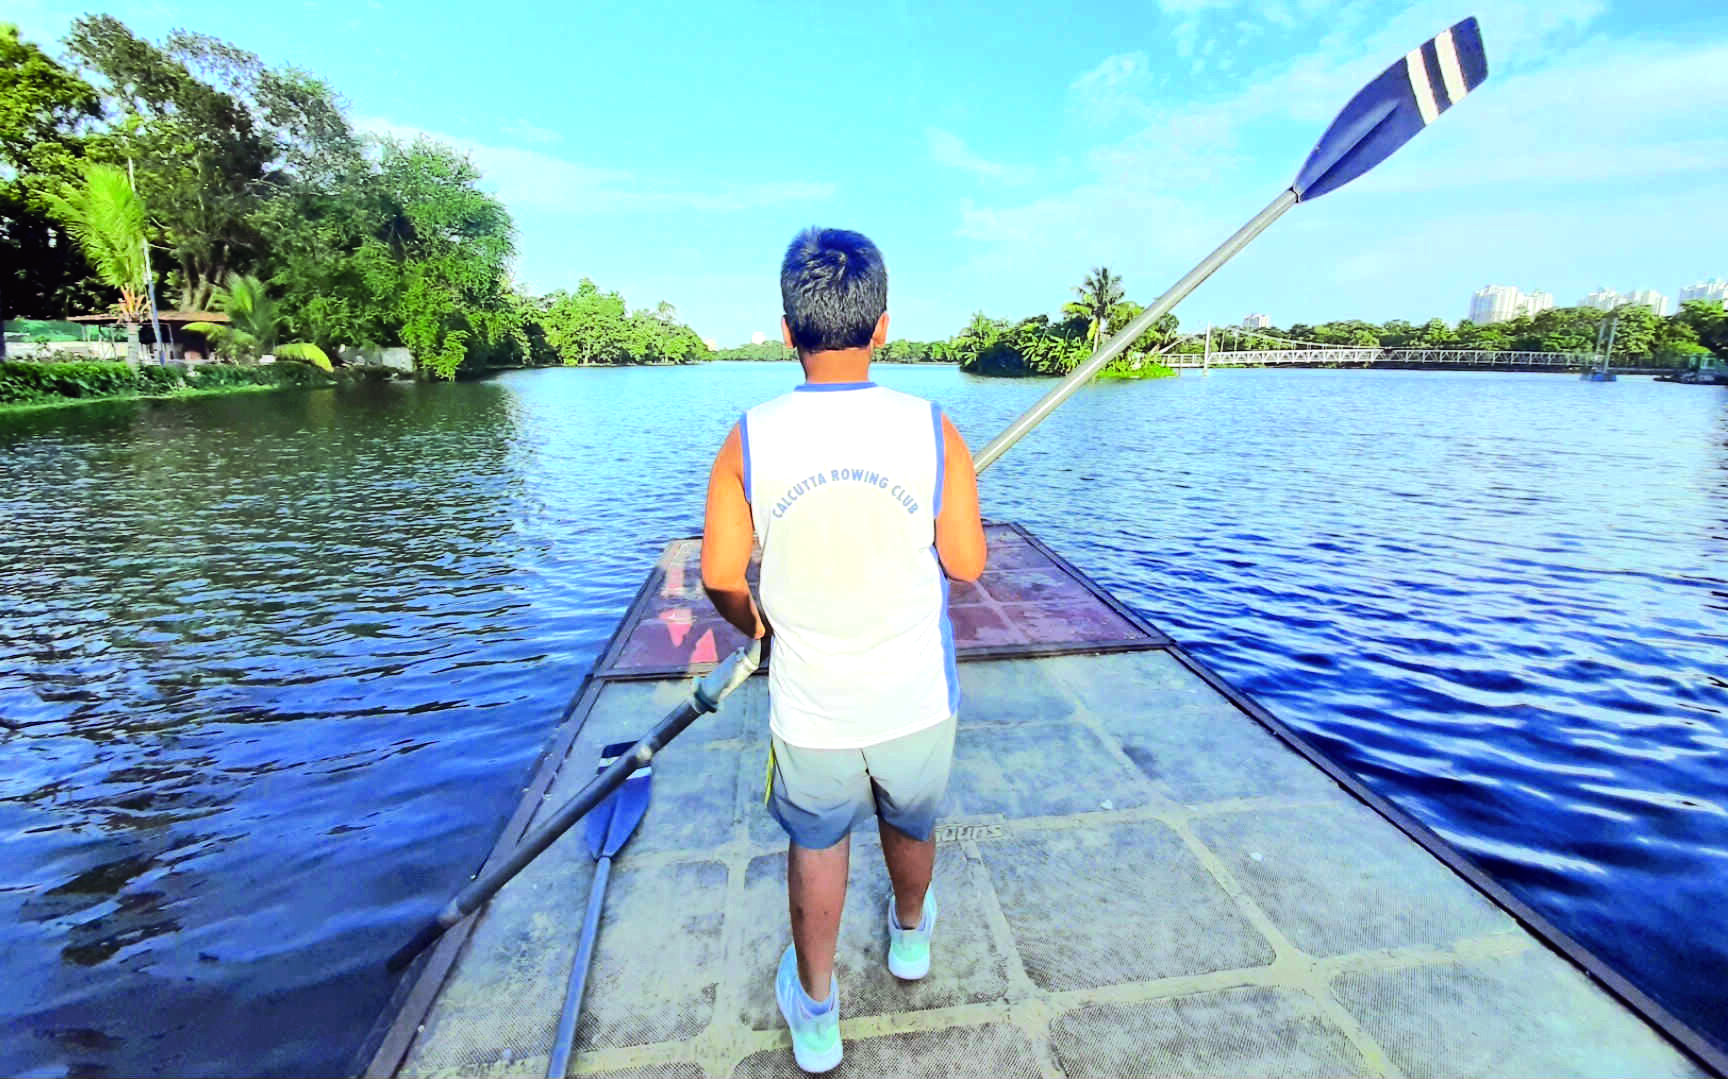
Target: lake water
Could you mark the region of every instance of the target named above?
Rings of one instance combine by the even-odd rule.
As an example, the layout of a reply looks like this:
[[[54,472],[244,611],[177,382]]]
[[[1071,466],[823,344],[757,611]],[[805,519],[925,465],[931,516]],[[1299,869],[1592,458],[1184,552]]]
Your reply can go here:
[[[382,959],[477,866],[516,800],[546,736],[667,538],[696,533],[711,453],[742,409],[797,382],[795,365],[712,364],[694,369],[538,370],[465,385],[399,386],[90,407],[0,417],[0,1074],[327,1074],[343,1072],[390,992]],[[1627,379],[1605,386],[1547,374],[1219,371],[1084,389],[982,480],[986,516],[1021,522],[1695,1025],[1728,1043],[1728,946],[1721,918],[1728,848],[1728,391]],[[947,367],[881,367],[880,382],[940,400],[976,449],[1051,384],[973,379]]]

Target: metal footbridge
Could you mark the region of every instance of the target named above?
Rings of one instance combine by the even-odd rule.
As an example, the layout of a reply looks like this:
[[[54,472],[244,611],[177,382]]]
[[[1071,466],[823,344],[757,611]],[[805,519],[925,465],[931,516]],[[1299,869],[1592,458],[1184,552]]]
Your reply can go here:
[[[1159,362],[1177,369],[1202,369],[1213,366],[1353,367],[1430,370],[1574,371],[1597,364],[1599,357],[1586,352],[1554,352],[1460,349],[1391,348],[1376,346],[1306,346],[1276,349],[1217,350],[1200,353],[1168,354]]]

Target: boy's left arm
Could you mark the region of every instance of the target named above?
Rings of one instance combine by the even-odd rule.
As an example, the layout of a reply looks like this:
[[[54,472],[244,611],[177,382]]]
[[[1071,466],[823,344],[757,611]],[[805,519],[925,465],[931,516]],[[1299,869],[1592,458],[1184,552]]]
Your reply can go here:
[[[738,426],[734,426],[717,455],[709,478],[701,559],[702,580],[706,594],[725,619],[751,638],[762,638],[768,632],[748,587],[746,573],[754,543],[753,517],[744,492],[742,442]]]

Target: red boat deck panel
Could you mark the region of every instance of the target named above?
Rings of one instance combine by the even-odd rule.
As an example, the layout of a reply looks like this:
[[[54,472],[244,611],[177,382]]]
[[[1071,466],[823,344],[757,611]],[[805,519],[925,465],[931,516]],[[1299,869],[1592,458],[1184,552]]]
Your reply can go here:
[[[966,659],[1045,655],[1075,651],[1117,651],[1158,647],[1170,640],[1089,582],[1082,574],[1016,525],[988,525],[989,564],[979,583],[954,583],[949,596],[957,653]],[[700,537],[671,542],[596,671],[600,677],[656,677],[689,673],[708,667],[743,643],[742,635],[721,618],[702,592],[700,568]],[[747,576],[756,584],[759,551]]]

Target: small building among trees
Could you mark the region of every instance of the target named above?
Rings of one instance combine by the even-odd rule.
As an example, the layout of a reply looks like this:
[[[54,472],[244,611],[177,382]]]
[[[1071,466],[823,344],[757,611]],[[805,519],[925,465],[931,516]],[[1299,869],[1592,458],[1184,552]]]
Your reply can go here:
[[[207,334],[185,328],[188,324],[199,323],[227,324],[230,320],[226,313],[203,311],[161,311],[155,318],[161,327],[165,346],[165,359],[172,362],[195,363],[214,361],[214,351]],[[114,314],[90,314],[71,317],[72,322],[108,326],[123,326],[122,320]],[[147,317],[140,326],[140,340],[146,357],[154,356],[156,339],[152,323]]]

